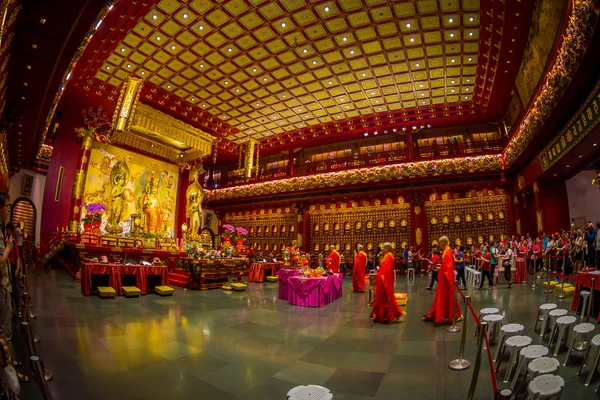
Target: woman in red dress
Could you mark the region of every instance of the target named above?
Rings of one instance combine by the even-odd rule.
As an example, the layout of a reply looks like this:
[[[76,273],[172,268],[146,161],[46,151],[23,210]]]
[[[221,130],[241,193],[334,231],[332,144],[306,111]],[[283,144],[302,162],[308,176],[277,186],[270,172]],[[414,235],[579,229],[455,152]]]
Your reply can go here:
[[[383,257],[376,278],[376,285],[375,298],[371,318],[374,321],[381,323],[403,322],[403,317],[406,313],[402,310],[394,296],[394,256],[392,252],[392,246],[390,242],[383,245]]]
[[[365,293],[365,275],[367,260],[367,254],[362,250],[364,249],[362,245],[357,246],[358,253],[355,259],[352,274],[352,290],[356,292]]]
[[[438,271],[438,287],[434,299],[434,301],[429,313],[423,316],[423,321],[432,321],[437,324],[452,323],[452,313],[456,301],[456,319],[460,320],[462,316],[458,303],[455,299],[454,276],[454,271],[455,265],[453,253],[449,245],[449,241],[448,237],[444,236],[439,239],[439,246],[442,253],[442,264]]]

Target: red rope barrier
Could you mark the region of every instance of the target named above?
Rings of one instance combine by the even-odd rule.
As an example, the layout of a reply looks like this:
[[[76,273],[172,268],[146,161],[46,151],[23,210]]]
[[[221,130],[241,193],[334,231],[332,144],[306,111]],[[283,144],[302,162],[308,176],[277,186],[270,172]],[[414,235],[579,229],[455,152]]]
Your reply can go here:
[[[498,389],[496,376],[495,371],[492,354],[491,353],[488,335],[487,329],[484,333],[484,335],[485,341],[489,364],[494,396],[495,397],[498,392]]]

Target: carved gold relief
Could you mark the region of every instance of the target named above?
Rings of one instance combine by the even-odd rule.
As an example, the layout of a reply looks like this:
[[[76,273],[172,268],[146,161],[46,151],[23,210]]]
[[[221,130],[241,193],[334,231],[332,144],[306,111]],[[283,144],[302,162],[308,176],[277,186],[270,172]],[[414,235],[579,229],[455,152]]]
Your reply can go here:
[[[421,228],[417,228],[415,233],[416,239],[417,246],[422,244],[422,232]]]

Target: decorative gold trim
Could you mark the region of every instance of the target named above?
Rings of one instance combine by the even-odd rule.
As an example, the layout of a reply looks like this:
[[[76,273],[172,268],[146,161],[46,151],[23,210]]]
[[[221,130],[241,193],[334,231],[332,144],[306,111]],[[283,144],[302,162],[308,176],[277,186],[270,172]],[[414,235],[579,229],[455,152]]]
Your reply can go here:
[[[415,232],[415,237],[417,245],[421,245],[422,243],[422,232],[421,228],[417,228]]]
[[[308,212],[312,215],[327,214],[356,214],[359,210],[364,212],[371,211],[386,211],[391,210],[406,209],[411,206],[408,204],[398,204],[394,205],[374,206],[364,206],[357,209],[351,208],[352,209],[345,208],[341,208],[318,210],[311,210]]]
[[[129,76],[123,84],[121,88],[119,97],[112,121],[113,129],[117,132],[121,132],[129,130],[134,119],[135,118],[136,108],[140,93],[143,86],[143,82],[142,79],[136,78]]]

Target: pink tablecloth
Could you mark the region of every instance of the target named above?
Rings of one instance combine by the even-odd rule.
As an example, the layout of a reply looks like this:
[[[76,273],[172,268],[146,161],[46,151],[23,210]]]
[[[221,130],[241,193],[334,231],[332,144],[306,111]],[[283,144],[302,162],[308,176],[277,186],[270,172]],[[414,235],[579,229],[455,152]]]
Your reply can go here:
[[[289,300],[290,287],[288,282],[289,278],[298,275],[298,269],[281,269],[276,273],[279,278],[279,294],[278,298],[281,300]]]
[[[293,276],[288,278],[289,288],[289,295],[288,300],[290,304],[308,307],[321,307],[333,301],[342,295],[342,284],[343,274],[333,274],[335,275],[318,278],[306,278],[298,276]]]
[[[283,263],[254,263],[249,267],[248,282],[265,282],[265,270],[271,270],[271,275],[275,275],[278,268],[281,268],[283,265]]]

